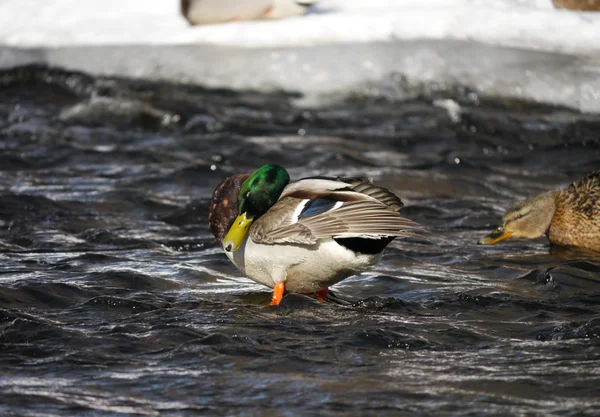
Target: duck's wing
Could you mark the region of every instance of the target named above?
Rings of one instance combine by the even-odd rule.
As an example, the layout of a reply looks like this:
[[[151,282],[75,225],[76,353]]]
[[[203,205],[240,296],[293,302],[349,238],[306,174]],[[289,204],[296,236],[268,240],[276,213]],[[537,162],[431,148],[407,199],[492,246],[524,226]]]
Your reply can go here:
[[[571,184],[566,193],[566,203],[571,205],[576,211],[583,213],[592,218],[595,218],[600,215],[600,171],[594,171],[584,177],[580,180]]]
[[[309,178],[291,184],[285,189],[279,201],[264,215],[259,218],[251,227],[250,236],[254,242],[268,244],[284,243],[313,244],[323,238],[358,238],[379,239],[386,237],[414,236],[416,231],[422,229],[419,225],[401,216],[398,212],[402,204],[399,198],[384,188],[375,186],[364,178],[330,179]]]
[[[284,191],[283,196],[288,192],[302,191],[308,182],[311,189],[326,192],[333,190],[338,191],[352,191],[369,196],[386,205],[391,209],[398,212],[404,205],[400,198],[385,188],[375,185],[366,177],[310,177],[302,179],[289,185]]]
[[[600,169],[599,171],[595,171],[587,175],[580,180],[571,184],[568,191],[572,191],[582,193],[594,193],[599,196],[600,192]]]

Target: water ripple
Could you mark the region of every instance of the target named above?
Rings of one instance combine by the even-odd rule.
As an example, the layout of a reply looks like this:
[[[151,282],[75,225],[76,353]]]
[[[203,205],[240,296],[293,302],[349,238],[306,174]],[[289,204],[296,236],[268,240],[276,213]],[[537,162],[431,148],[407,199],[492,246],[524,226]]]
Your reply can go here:
[[[95,79],[87,75],[40,68],[20,68],[0,73],[0,414],[9,416],[120,415],[327,415],[331,416],[400,415],[593,415],[600,392],[600,278],[599,255],[576,249],[550,248],[544,239],[481,247],[475,242],[495,225],[510,201],[561,186],[600,166],[599,118],[562,109],[483,99],[474,103],[457,92],[428,92],[407,101],[358,97],[323,108],[296,108],[291,95],[236,92],[126,80]],[[294,178],[310,175],[368,175],[403,198],[405,215],[430,229],[426,239],[395,240],[379,265],[363,276],[350,278],[335,286],[329,304],[297,294],[287,295],[279,307],[269,307],[269,290],[243,277],[224,256],[207,228],[208,204],[212,190],[224,176],[275,161],[287,167]],[[437,105],[447,98],[461,104],[459,119]]]

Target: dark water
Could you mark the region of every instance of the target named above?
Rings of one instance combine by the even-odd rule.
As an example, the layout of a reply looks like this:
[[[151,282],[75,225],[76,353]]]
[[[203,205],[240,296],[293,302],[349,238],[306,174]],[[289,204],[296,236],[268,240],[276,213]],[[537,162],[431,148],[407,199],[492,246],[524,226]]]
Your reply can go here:
[[[385,416],[412,415],[525,416],[600,416],[600,256],[580,251],[550,249],[545,240],[509,242],[491,247],[476,246],[477,239],[492,228],[510,201],[563,185],[600,166],[600,117],[518,103],[488,102],[467,91],[423,90],[417,99],[397,103],[384,98],[357,97],[339,105],[310,110],[293,107],[290,96],[218,91],[88,77],[56,71],[25,69],[0,73],[0,416],[182,416],[195,415],[288,416],[304,415]],[[392,243],[380,264],[365,276],[349,278],[333,289],[351,305],[319,302],[304,296],[288,295],[278,308],[268,307],[269,291],[241,276],[216,246],[207,226],[207,206],[213,187],[227,174],[252,170],[269,161],[287,166],[293,178],[309,175],[366,174],[404,198],[405,215],[429,227],[431,241],[399,240]],[[451,96],[462,105],[462,120],[455,122],[433,100]]]

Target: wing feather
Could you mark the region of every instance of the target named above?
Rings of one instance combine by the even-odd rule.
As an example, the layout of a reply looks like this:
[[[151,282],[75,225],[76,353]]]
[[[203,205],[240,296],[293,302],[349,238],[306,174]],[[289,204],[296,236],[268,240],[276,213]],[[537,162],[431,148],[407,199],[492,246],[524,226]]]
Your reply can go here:
[[[273,244],[280,243],[313,244],[323,238],[356,238],[380,239],[386,237],[413,237],[423,230],[421,226],[401,216],[399,212],[403,204],[399,197],[386,189],[372,184],[366,177],[340,177],[334,178],[320,177],[304,178],[288,185],[284,190],[278,202],[265,214],[255,221],[250,230],[250,237],[255,243]],[[300,205],[304,205],[301,211],[297,211]]]
[[[300,199],[286,198],[281,200],[265,215],[257,220],[250,230],[250,236],[254,242],[267,244],[284,243],[315,244],[319,239],[328,238],[360,237],[371,238],[414,236],[416,230],[422,230],[421,226],[404,217],[384,204],[370,198],[360,201],[352,201],[344,203],[338,208],[316,215],[299,219],[293,224],[290,213]]]

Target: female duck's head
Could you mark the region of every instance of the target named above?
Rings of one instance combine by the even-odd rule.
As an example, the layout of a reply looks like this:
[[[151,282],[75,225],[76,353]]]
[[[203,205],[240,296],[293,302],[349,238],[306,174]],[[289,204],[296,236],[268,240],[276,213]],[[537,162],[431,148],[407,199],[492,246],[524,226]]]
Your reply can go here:
[[[271,164],[263,166],[253,173],[245,180],[241,186],[237,201],[238,215],[228,232],[223,241],[223,248],[228,252],[237,250],[241,245],[247,235],[252,222],[268,211],[278,200],[283,190],[289,182],[290,178],[286,170],[278,165]]]
[[[537,196],[533,198],[516,202],[509,208],[503,217],[503,224],[490,234],[479,241],[479,244],[493,244],[508,238],[518,238],[535,239],[547,233],[556,209],[556,192],[552,191]]]

